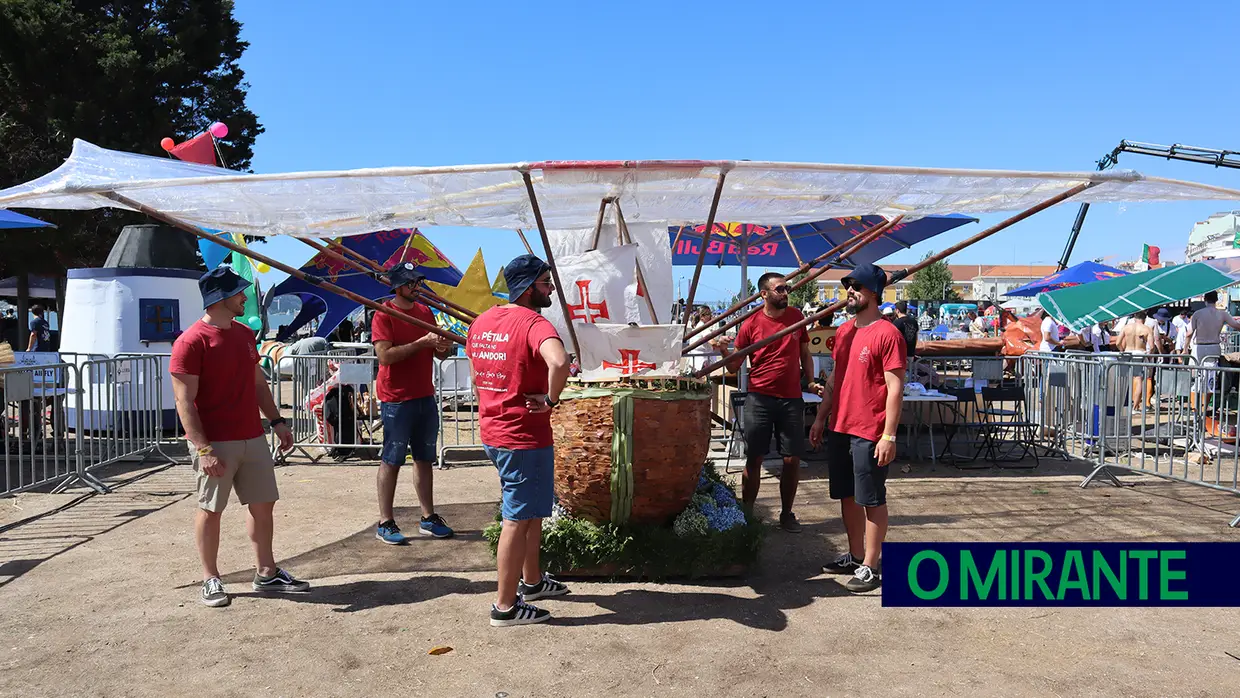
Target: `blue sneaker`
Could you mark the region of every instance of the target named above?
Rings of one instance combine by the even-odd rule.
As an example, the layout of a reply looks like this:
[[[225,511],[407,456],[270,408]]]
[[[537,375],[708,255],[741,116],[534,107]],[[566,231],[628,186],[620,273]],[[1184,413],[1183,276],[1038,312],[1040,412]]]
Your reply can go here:
[[[393,521],[389,520],[378,524],[376,531],[376,538],[385,543],[392,545],[401,545],[407,542],[408,538],[402,534],[397,524]]]
[[[433,514],[429,517],[422,517],[420,523],[419,530],[422,535],[429,535],[435,538],[448,538],[454,535],[453,530],[449,527],[441,516],[437,514]]]

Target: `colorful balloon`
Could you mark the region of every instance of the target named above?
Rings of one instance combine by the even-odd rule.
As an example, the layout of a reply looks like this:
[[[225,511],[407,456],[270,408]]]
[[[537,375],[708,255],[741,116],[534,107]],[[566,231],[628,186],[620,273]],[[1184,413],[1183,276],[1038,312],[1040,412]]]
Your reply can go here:
[[[270,272],[271,268],[268,264],[259,262],[256,266],[258,273],[264,273]]]
[[[216,139],[224,139],[228,134],[228,127],[224,124],[220,122],[215,122],[210,125],[208,130]]]
[[[261,329],[262,325],[261,319],[257,316],[250,316],[246,321],[247,326],[251,329],[257,332]]]
[[[174,140],[169,137],[164,137],[160,142],[161,147],[166,151],[171,151],[176,145]]]

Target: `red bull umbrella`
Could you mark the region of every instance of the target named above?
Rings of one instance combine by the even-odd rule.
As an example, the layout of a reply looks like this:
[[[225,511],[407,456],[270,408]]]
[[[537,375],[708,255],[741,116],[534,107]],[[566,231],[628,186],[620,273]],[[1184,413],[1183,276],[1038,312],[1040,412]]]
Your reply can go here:
[[[850,238],[887,220],[882,216],[870,215],[835,218],[811,223],[783,226],[767,226],[743,223],[716,223],[709,237],[705,263],[720,266],[741,266],[741,245],[748,244],[748,265],[768,268],[795,267],[824,253]],[[844,266],[877,261],[891,254],[968,223],[976,222],[975,218],[954,214],[946,216],[929,216],[893,226],[891,230],[856,253]],[[669,228],[669,239],[673,248],[673,265],[696,266],[705,230],[704,225]]]
[[[1013,297],[1032,297],[1042,293],[1098,281],[1126,276],[1128,272],[1090,261],[1086,261],[1007,292],[1004,296]]]

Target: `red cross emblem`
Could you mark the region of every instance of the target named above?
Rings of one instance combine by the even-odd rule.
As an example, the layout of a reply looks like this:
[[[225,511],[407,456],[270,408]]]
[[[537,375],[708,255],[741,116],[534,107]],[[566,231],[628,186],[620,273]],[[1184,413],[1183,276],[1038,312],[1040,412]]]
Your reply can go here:
[[[619,349],[621,360],[619,363],[606,361],[602,361],[602,368],[607,369],[617,368],[621,369],[622,375],[628,375],[633,374],[642,369],[653,369],[658,367],[655,363],[639,361],[640,350],[628,349]]]
[[[589,324],[593,324],[600,319],[610,319],[606,301],[595,303],[591,302],[589,289],[591,280],[577,280],[576,285],[579,292],[579,303],[575,305],[569,304],[567,307],[570,312],[571,321],[581,320]]]

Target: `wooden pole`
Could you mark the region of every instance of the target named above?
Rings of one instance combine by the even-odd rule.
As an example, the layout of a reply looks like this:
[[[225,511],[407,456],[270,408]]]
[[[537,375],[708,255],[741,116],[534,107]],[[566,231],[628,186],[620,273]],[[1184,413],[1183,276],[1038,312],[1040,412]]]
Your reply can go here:
[[[535,219],[547,257],[546,261],[550,267],[557,296],[559,300],[575,355],[579,361],[581,356],[580,347],[554,259],[552,250],[531,177],[528,170],[523,170],[522,175]],[[516,298],[510,298],[510,302],[516,302]]]
[[[896,282],[971,245],[1035,214],[1064,201],[1095,185],[1095,181],[1078,185],[1001,222],[943,251],[925,259],[911,267],[889,274],[888,284]],[[719,361],[708,364],[694,374],[698,378],[706,376],[720,367],[737,361],[768,345],[818,321],[846,306],[846,300],[841,300],[810,316],[746,347]]]
[[[795,278],[812,269],[815,265],[825,261],[850,246],[879,230],[879,234],[899,219],[895,219],[891,222],[884,221],[851,237],[785,276],[786,281]],[[718,315],[714,319],[722,319],[744,308],[760,297],[760,291],[738,302]],[[687,332],[685,336],[686,340],[705,330],[707,326],[703,325]]]
[[[522,229],[517,227],[516,231],[528,254],[534,255],[534,253],[531,246],[526,238]]]
[[[315,286],[342,296],[373,310],[384,313],[442,337],[463,345],[466,340],[462,337],[383,304],[378,303],[276,260],[237,244],[223,237],[214,234],[114,192],[101,192],[100,194],[124,206],[172,226],[208,240],[256,261],[261,262]]]
[[[879,237],[901,220],[903,216],[898,216],[892,220],[874,227],[860,235],[850,238],[845,244],[853,245],[840,254],[838,259],[843,260],[854,254]],[[687,353],[704,345],[716,337],[721,335],[761,310],[763,306],[756,306],[730,321],[722,327],[715,330],[686,347],[682,352]],[[790,290],[795,290],[808,283],[813,282],[831,268],[832,264],[826,264],[791,285]],[[751,300],[759,297],[759,293],[751,297]]]
[[[789,244],[790,248],[793,253],[795,258],[797,261],[799,266],[805,266],[803,261],[785,225],[780,225],[781,229],[785,238]]]
[[[701,247],[690,286],[682,323],[687,326],[690,320],[696,292],[716,217],[719,204],[728,170],[724,165],[721,169],[709,211],[704,234],[702,240]]]
[[[640,290],[644,290],[643,296],[654,324],[659,324],[658,315],[646,284],[640,258],[636,262],[636,275]],[[632,244],[632,240],[618,200],[614,200],[613,205],[616,211],[618,228],[622,244]]]
[[[589,251],[593,251],[597,250],[601,235],[601,229],[604,219],[607,205],[614,200],[610,197],[604,197],[600,202],[599,210],[597,216],[593,232],[592,241]]]
[[[416,290],[420,295],[447,307],[464,317],[457,318],[468,324],[478,315],[473,311],[457,304],[435,293],[425,286],[420,286]],[[379,263],[364,256],[359,253],[333,241],[329,241],[328,246],[334,250],[343,251],[371,268],[377,273],[376,280],[386,284],[386,272]],[[308,239],[298,238],[304,242]]]

